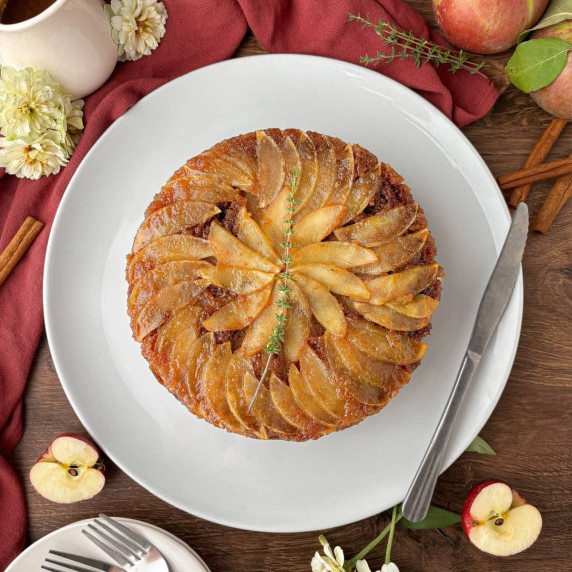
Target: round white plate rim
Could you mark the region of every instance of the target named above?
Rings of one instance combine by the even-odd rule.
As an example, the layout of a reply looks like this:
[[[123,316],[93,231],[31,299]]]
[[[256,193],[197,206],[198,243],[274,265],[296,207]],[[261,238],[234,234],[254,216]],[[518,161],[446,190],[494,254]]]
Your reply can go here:
[[[42,546],[45,541],[49,541],[54,537],[67,532],[84,526],[94,520],[90,518],[68,524],[45,535],[30,545],[11,562],[5,572],[17,572],[17,565],[24,557],[37,550]],[[189,552],[192,557],[196,559],[199,564],[203,566],[206,572],[210,570],[202,558],[184,541],[168,531],[158,526],[139,520],[126,517],[112,517],[123,524],[135,524],[155,531],[167,537]],[[63,552],[66,549],[62,548]]]
[[[244,64],[248,61],[271,61],[271,67],[283,62],[294,61],[304,65],[304,61],[319,61],[322,65],[338,66],[350,75],[357,73],[377,79],[407,91],[408,96],[416,100],[423,110],[441,117],[473,153],[473,159],[479,163],[484,176],[490,183],[486,194],[475,196],[488,220],[493,213],[483,205],[483,201],[492,200],[501,208],[507,230],[510,219],[509,211],[494,178],[483,159],[465,135],[440,111],[419,95],[393,80],[374,71],[350,63],[318,56],[285,54],[253,56],[220,62],[196,70],[171,81],[147,95],[140,102],[156,97],[173,84],[193,74],[209,73],[214,69]],[[337,526],[365,518],[380,511],[376,510],[361,514],[355,514],[350,518],[338,517],[318,526],[310,527],[302,525],[296,528],[269,523],[259,524],[233,521],[219,515],[215,516],[188,507],[172,499],[166,491],[157,492],[143,477],[136,475],[127,467],[102,442],[102,447],[111,459],[126,473],[154,494],[176,507],[202,518],[228,526],[249,530],[275,532],[302,532]],[[516,304],[516,314],[514,318],[512,342],[509,348],[505,347],[505,368],[495,392],[491,395],[490,406],[484,414],[482,421],[470,435],[468,435],[448,452],[443,468],[444,472],[462,453],[486,423],[505,387],[516,354],[522,321],[523,301],[523,286],[521,269],[511,300],[508,304]],[[86,155],[74,174],[62,199],[54,220],[46,254],[45,269],[45,276],[49,275],[49,269],[56,254],[53,248],[54,241],[52,237],[56,235],[64,217],[65,205],[75,181],[81,174],[90,157],[101,146],[105,144],[105,135],[111,130],[117,128],[125,117],[125,115],[116,120],[96,142]],[[52,325],[55,318],[51,313],[49,281],[45,279],[43,295],[46,329],[54,363],[59,375],[62,368]],[[72,386],[68,387],[64,377],[60,375],[60,380],[65,393],[79,418],[90,434],[97,440],[97,432],[72,395]],[[498,253],[502,244],[504,231],[489,225],[492,239]],[[402,499],[396,498],[394,504]]]

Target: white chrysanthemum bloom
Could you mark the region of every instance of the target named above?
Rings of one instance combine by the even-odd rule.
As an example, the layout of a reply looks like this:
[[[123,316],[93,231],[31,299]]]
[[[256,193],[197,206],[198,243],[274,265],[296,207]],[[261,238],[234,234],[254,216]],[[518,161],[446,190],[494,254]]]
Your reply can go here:
[[[83,120],[83,112],[84,100],[80,99],[72,102],[69,97],[64,98],[65,120],[62,131],[63,134],[61,144],[68,157],[72,155],[81,137],[82,131],[84,127]]]
[[[64,150],[59,143],[59,132],[50,131],[41,137],[31,141],[27,141],[20,139],[9,140],[5,138],[0,139],[0,167],[4,167],[7,173],[21,178],[38,179],[44,175],[58,174],[60,167],[66,165],[68,161]]]
[[[62,103],[63,95],[59,85],[46,71],[29,68],[17,70],[6,65],[0,72],[0,127],[4,136],[11,138],[25,137],[34,139],[40,135],[48,129],[55,128],[64,115]]]
[[[397,565],[392,562],[388,564],[384,564],[381,569],[380,572],[399,572]]]
[[[325,557],[316,552],[311,562],[312,572],[345,572],[343,566],[345,561],[343,550],[338,546],[335,547],[333,551],[327,542],[324,546]]]
[[[157,47],[165,32],[165,25],[167,17],[167,13],[163,2],[158,2],[154,0],[114,0],[103,8],[111,23],[111,35],[118,47],[118,61],[136,60],[145,55],[150,55],[151,51]]]
[[[360,560],[356,562],[356,568],[357,572],[372,572],[368,564],[365,560]],[[399,572],[397,565],[393,563],[384,564],[379,572]]]

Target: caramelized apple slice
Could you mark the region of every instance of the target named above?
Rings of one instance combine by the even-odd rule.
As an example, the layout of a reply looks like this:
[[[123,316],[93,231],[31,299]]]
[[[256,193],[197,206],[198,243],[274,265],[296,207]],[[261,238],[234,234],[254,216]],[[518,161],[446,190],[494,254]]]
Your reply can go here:
[[[171,352],[180,339],[185,338],[189,343],[198,338],[200,327],[200,321],[203,314],[203,309],[198,306],[184,306],[175,313],[162,327],[156,338],[155,349],[157,353],[166,354]],[[176,352],[183,356],[185,352]]]
[[[298,220],[326,204],[330,195],[333,191],[336,177],[337,168],[335,151],[328,137],[316,133],[308,134],[312,139],[316,148],[318,164],[318,172],[315,186],[313,191],[303,206],[297,211],[296,216]]]
[[[360,302],[354,302],[353,306],[358,311],[367,319],[389,329],[399,331],[416,331],[428,325],[430,321],[430,316],[425,318],[414,318],[408,317],[403,314],[397,312],[389,307],[389,305],[376,305]]]
[[[300,357],[300,371],[317,402],[327,411],[335,417],[340,419],[345,416],[345,402],[338,397],[339,390],[336,377],[334,371],[325,364],[307,344]]]
[[[247,431],[264,440],[268,439],[268,435],[265,428],[248,408],[250,403],[246,401],[243,391],[243,379],[247,372],[253,374],[253,370],[251,365],[244,357],[237,353],[233,353],[228,365],[226,375],[226,392],[228,404],[231,411]]]
[[[246,294],[263,288],[272,282],[275,275],[272,273],[264,272],[247,268],[242,268],[234,266],[229,266],[222,264],[218,264],[217,266],[207,265],[201,268],[197,268],[196,272],[213,284],[238,294]]]
[[[219,224],[217,222],[213,222],[210,227],[209,240],[214,255],[220,263],[226,264],[232,266],[245,267],[252,268],[266,272],[276,272],[280,269],[275,264],[245,245]]]
[[[264,426],[279,435],[291,436],[296,434],[296,428],[285,419],[278,411],[274,405],[270,396],[269,390],[263,385],[260,388],[256,399],[254,399],[255,394],[259,381],[251,372],[246,372],[243,381],[243,393],[248,404],[252,403],[251,411],[260,422]]]
[[[190,261],[181,261],[169,262],[155,268],[146,274],[133,285],[128,302],[130,316],[136,316],[144,304],[161,290],[165,287],[179,282],[194,280],[200,276],[198,270],[202,267],[212,267],[209,263],[201,261]]]
[[[276,314],[280,311],[275,304],[280,296],[276,283],[273,288],[271,299],[269,305],[265,307],[260,314],[252,323],[249,327],[241,345],[240,352],[248,356],[253,355],[263,350],[266,346],[273,331],[277,324]]]
[[[217,152],[212,149],[187,161],[187,167],[202,173],[214,174],[221,178],[225,183],[231,186],[240,188],[246,191],[251,191],[253,186],[253,181],[249,173],[239,166],[235,160],[231,157],[217,156]]]
[[[329,330],[336,336],[345,336],[347,326],[345,316],[339,303],[326,287],[314,279],[300,273],[296,275],[297,283],[308,300],[311,310],[318,321],[325,329]]]
[[[334,188],[329,199],[328,204],[345,204],[351,190],[353,180],[355,164],[353,150],[351,145],[347,144],[341,152],[337,153],[337,162],[336,179],[334,184]]]
[[[289,281],[290,291],[290,308],[288,311],[288,320],[284,334],[284,349],[287,359],[291,362],[298,361],[303,348],[310,334],[311,322],[311,311],[308,302],[296,282]]]
[[[206,411],[211,410],[215,415],[216,419],[225,427],[234,433],[244,434],[245,431],[242,425],[232,412],[227,401],[226,386],[226,373],[232,354],[230,342],[227,342],[216,347],[212,355],[201,371],[197,386],[199,389],[198,397],[203,397],[206,403],[202,406]],[[207,415],[207,416],[212,423],[212,419]]]
[[[304,131],[298,130],[288,130],[287,133],[292,140],[295,146],[301,161],[300,176],[298,182],[298,187],[294,196],[296,200],[294,207],[295,212],[299,211],[307,202],[313,193],[315,188],[318,171],[317,153],[313,142]]]
[[[273,404],[281,415],[285,418],[287,422],[305,432],[309,432],[314,431],[322,434],[326,427],[315,420],[304,412],[304,411],[296,402],[290,387],[284,383],[276,376],[273,373],[270,377],[270,393]]]
[[[379,213],[366,218],[354,224],[344,227],[336,229],[334,233],[339,241],[345,241],[356,242],[362,245],[371,247],[381,245],[392,240],[398,235],[403,234],[412,224],[416,218],[418,206],[415,202],[411,204],[399,206]]]
[[[390,401],[391,397],[383,388],[378,387],[368,384],[357,382],[348,378],[345,385],[346,390],[351,397],[362,404],[379,408],[383,407]]]
[[[425,295],[421,294],[406,302],[393,302],[386,304],[389,308],[398,313],[408,317],[417,319],[430,318],[437,307],[440,301]]]
[[[251,217],[244,206],[239,211],[237,217],[237,238],[248,247],[257,252],[272,262],[279,265],[281,261],[275,252],[270,242],[259,226]]]
[[[403,299],[400,301],[406,301],[430,286],[434,282],[438,275],[439,271],[439,266],[436,262],[429,265],[417,266],[398,272],[388,275],[382,276],[365,281],[367,288],[371,291],[370,303],[376,305],[381,305],[397,299]]]
[[[282,188],[284,182],[285,172],[285,162],[279,147],[276,142],[263,131],[256,131],[258,151],[258,183],[259,187],[258,200],[260,208],[266,208],[276,197]]]
[[[129,263],[126,274],[129,282],[137,280],[157,266],[173,261],[180,260],[197,260],[206,258],[213,255],[209,242],[203,239],[188,235],[175,234],[159,238],[137,252],[137,254],[131,257]]]
[[[171,285],[162,289],[145,304],[138,315],[135,325],[136,335],[136,340],[140,341],[163,323],[176,311],[180,308],[194,301],[204,289],[204,285],[200,284],[196,281],[187,281]]]
[[[265,288],[245,295],[239,295],[230,302],[212,314],[208,319],[203,322],[203,326],[208,330],[213,332],[220,331],[239,330],[244,328],[252,322],[268,304],[271,291],[270,287]]]
[[[357,318],[353,318],[348,321],[348,329],[346,340],[354,345],[360,351],[376,360],[397,365],[407,365],[421,360],[426,350],[426,345],[405,335],[390,331],[366,320]]]
[[[396,394],[400,387],[408,381],[410,374],[403,369],[393,365],[374,360],[361,352],[351,343],[340,338],[336,338],[327,332],[324,335],[324,339],[327,345],[332,350],[335,357],[344,368],[357,381],[380,387],[387,390],[392,395]]]
[[[338,424],[336,417],[324,409],[316,400],[306,380],[293,363],[289,370],[289,385],[295,400],[298,405],[303,409],[306,414],[320,423],[327,426],[334,427]]]
[[[374,251],[351,242],[327,241],[313,243],[294,250],[292,256],[293,260],[292,265],[296,266],[315,263],[332,264],[340,268],[348,268],[371,264],[377,262],[378,258]],[[360,267],[359,272],[363,271]]]
[[[296,223],[293,228],[294,232],[291,236],[292,242],[299,247],[321,241],[333,231],[339,224],[346,211],[346,206],[339,204],[332,204],[316,210],[307,215]]]
[[[351,272],[333,265],[314,263],[316,264],[306,264],[301,266],[293,267],[292,270],[295,274],[303,274],[310,277],[324,285],[332,292],[360,300],[368,300],[370,297],[370,292],[363,281]]]
[[[192,411],[202,410],[202,406],[200,402],[198,382],[203,368],[214,351],[216,344],[214,334],[209,332],[204,334],[192,343],[189,350],[186,361],[186,368],[187,374],[185,383],[180,384],[176,393],[179,398]]]
[[[351,191],[346,201],[347,212],[340,224],[342,225],[348,222],[362,212],[368,205],[376,193],[380,189],[382,180],[381,173],[381,165],[378,163],[374,169],[358,179],[352,186]]]
[[[160,237],[179,233],[188,228],[205,222],[216,214],[220,212],[220,209],[211,203],[199,201],[185,201],[171,204],[156,211],[147,218],[140,226],[134,241],[133,248],[133,253],[136,253],[148,244]]]

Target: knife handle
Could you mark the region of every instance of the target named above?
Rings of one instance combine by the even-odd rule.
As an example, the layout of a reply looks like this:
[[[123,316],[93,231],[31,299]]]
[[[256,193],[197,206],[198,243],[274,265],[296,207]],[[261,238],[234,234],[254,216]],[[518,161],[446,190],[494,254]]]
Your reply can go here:
[[[418,522],[424,519],[427,514],[437,479],[441,471],[443,460],[455,427],[458,416],[472,378],[480,360],[480,356],[469,351],[465,355],[446,405],[423,459],[402,504],[402,513],[409,521]]]

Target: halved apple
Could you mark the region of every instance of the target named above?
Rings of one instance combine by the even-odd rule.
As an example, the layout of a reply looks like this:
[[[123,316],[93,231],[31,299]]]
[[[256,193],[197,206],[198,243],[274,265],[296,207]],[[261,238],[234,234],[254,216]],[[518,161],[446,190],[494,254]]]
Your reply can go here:
[[[252,268],[266,272],[277,272],[279,269],[277,265],[271,262],[266,258],[242,243],[242,242],[216,222],[212,222],[209,233],[209,240],[212,251],[219,262],[227,265]]]
[[[351,375],[357,381],[380,387],[387,391],[391,397],[397,393],[398,389],[408,381],[410,374],[399,367],[375,360],[361,352],[351,343],[340,338],[336,338],[327,331],[324,335],[324,339],[326,343],[335,353],[336,358]]]
[[[350,242],[327,241],[310,244],[294,250],[292,256],[293,259],[292,266],[315,263],[332,264],[341,268],[350,268],[375,263],[378,259],[374,251]]]
[[[341,150],[336,152],[337,165],[336,178],[333,191],[330,195],[328,202],[329,205],[340,204],[345,205],[347,199],[350,193],[354,175],[355,162],[352,145],[348,144]]]
[[[282,188],[284,182],[285,172],[284,159],[280,150],[276,142],[263,131],[260,130],[256,132],[258,152],[258,200],[260,208],[266,208],[276,197]]]
[[[296,276],[296,281],[305,296],[308,300],[312,312],[320,324],[326,329],[331,331],[334,335],[344,337],[347,325],[344,313],[340,305],[336,299],[325,286],[312,278],[303,274],[299,273]]]
[[[378,163],[376,167],[353,183],[351,191],[345,203],[347,208],[346,214],[340,223],[342,225],[350,221],[364,210],[374,196],[380,189],[382,180],[381,173],[381,165]]]
[[[287,359],[291,362],[297,362],[310,333],[311,323],[311,311],[307,300],[296,282],[289,281],[289,285],[291,290],[289,299],[290,307],[288,311],[288,320],[284,334],[284,342],[283,346]]]
[[[205,222],[221,211],[220,209],[212,203],[199,201],[186,201],[171,204],[156,211],[149,216],[140,226],[136,235],[133,246],[133,253],[137,252],[153,241],[161,237],[179,233],[188,228]]]
[[[425,327],[429,324],[431,317],[421,318],[412,318],[397,312],[387,305],[376,305],[355,301],[352,306],[367,319],[389,329],[399,331],[415,331]]]
[[[282,435],[291,436],[296,433],[296,428],[291,424],[281,415],[272,402],[269,391],[264,384],[260,386],[255,400],[255,396],[259,381],[251,372],[247,371],[243,379],[243,390],[246,401],[251,407],[251,411],[261,424],[277,434]]]
[[[300,371],[316,400],[320,405],[323,408],[336,418],[342,419],[345,415],[346,402],[338,396],[339,389],[334,371],[325,364],[307,344],[303,350],[300,357]]]
[[[397,365],[407,365],[421,360],[426,350],[426,345],[405,335],[390,331],[364,319],[350,318],[348,324],[347,341],[355,345],[357,349],[374,359],[379,361]]]
[[[277,324],[276,314],[280,311],[275,304],[281,295],[277,288],[277,284],[275,283],[269,303],[249,327],[243,340],[239,351],[245,355],[253,355],[261,351],[266,347],[271,335]]]
[[[137,341],[140,341],[169,318],[172,314],[180,308],[194,301],[204,289],[204,284],[199,283],[199,281],[185,281],[168,286],[162,289],[143,306],[135,322],[136,336]]]
[[[274,250],[269,240],[258,225],[248,213],[244,206],[239,211],[237,217],[237,238],[244,244],[253,250],[257,252],[277,265],[281,263],[280,259]]]
[[[307,264],[291,268],[295,275],[302,274],[310,277],[324,285],[332,292],[360,300],[368,300],[371,294],[366,285],[362,280],[351,272],[333,265],[316,263],[314,264]]]
[[[310,389],[306,380],[301,374],[294,364],[291,364],[288,378],[290,387],[296,403],[311,417],[320,423],[334,428],[337,424],[337,418],[327,411],[317,402],[313,393]]]
[[[220,263],[217,266],[205,265],[196,269],[196,273],[204,278],[208,279],[211,283],[237,294],[246,294],[263,288],[268,285],[274,280],[275,274],[253,269],[227,265]]]
[[[253,369],[250,363],[241,355],[235,352],[232,356],[227,367],[226,382],[226,393],[229,406],[232,412],[247,431],[264,440],[268,439],[268,435],[265,428],[248,408],[250,404],[247,402],[242,389],[243,380],[246,373],[249,372],[253,374]]]
[[[418,205],[414,203],[400,206],[379,213],[366,218],[354,224],[337,229],[334,232],[338,240],[343,241],[357,242],[362,245],[371,247],[381,245],[392,240],[397,235],[403,234],[413,223],[417,215]]]
[[[230,302],[212,314],[208,319],[203,322],[203,326],[208,330],[213,332],[220,331],[239,330],[244,328],[252,322],[268,304],[271,292],[271,287],[266,288],[244,295],[237,296]]]
[[[401,271],[371,279],[364,281],[371,294],[369,303],[376,305],[382,305],[397,299],[402,299],[399,301],[406,301],[430,286],[438,276],[439,270],[439,266],[436,262],[427,265],[417,266]]]
[[[207,240],[188,235],[176,234],[162,237],[152,242],[140,250],[133,256],[131,256],[127,272],[127,278],[130,283],[139,279],[145,274],[157,266],[170,262],[180,260],[198,260],[213,256],[213,253]]]
[[[360,273],[375,275],[395,270],[403,266],[419,253],[424,246],[429,235],[428,228],[423,230],[398,237],[394,240],[381,246],[372,248],[379,258],[379,262],[370,265],[364,266],[359,269]]]
[[[396,301],[387,303],[387,305],[391,310],[408,317],[418,319],[430,318],[438,306],[439,301],[426,295],[421,294],[416,296],[411,300],[406,302],[400,302]]]
[[[347,209],[343,204],[329,204],[310,213],[296,223],[293,227],[292,241],[298,248],[313,243],[319,242],[331,233],[339,224]]]

